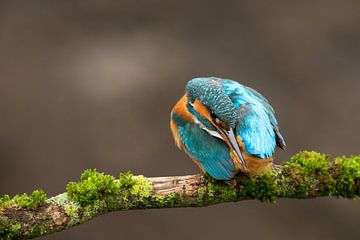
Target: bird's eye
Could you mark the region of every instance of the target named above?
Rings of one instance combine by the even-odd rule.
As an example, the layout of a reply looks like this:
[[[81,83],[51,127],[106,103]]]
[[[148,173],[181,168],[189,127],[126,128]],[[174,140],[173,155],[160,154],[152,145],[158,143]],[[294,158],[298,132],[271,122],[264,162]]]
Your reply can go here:
[[[221,124],[222,122],[212,111],[210,114],[211,118],[215,121],[216,124]]]
[[[212,112],[211,111],[210,115],[212,119],[218,119],[216,115]]]
[[[219,118],[212,112],[211,111],[210,116],[215,123],[219,126],[220,126],[225,129],[228,129],[227,125]]]

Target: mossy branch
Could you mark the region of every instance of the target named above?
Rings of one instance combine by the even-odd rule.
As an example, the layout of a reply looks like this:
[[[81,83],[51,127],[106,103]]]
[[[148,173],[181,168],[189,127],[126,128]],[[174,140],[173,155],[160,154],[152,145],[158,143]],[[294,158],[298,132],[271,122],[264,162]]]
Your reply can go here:
[[[71,182],[67,185],[66,192],[47,199],[43,191],[36,190],[30,195],[18,195],[12,198],[6,195],[0,199],[0,239],[28,239],[63,230],[86,222],[102,214],[113,211],[137,209],[187,207],[202,207],[220,203],[254,199],[273,202],[278,198],[307,198],[329,196],[352,198],[360,197],[360,156],[339,157],[330,162],[327,155],[314,152],[300,152],[289,160],[260,176],[249,178],[241,174],[235,177],[236,185],[232,186],[221,181],[216,181],[207,176],[193,175],[186,176],[146,178],[142,176],[133,176],[130,172],[121,174],[118,178],[91,170],[85,170],[79,182]]]

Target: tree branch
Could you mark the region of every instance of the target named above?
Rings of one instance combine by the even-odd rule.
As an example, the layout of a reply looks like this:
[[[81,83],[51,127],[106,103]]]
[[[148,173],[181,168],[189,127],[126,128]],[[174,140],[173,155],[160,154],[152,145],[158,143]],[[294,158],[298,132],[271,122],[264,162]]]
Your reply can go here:
[[[138,209],[186,207],[202,207],[214,204],[252,199],[274,202],[278,198],[307,198],[327,196],[354,198],[360,196],[360,156],[338,157],[333,161],[329,161],[328,156],[314,152],[302,152],[297,154],[288,161],[261,175],[250,178],[242,174],[235,176],[234,186],[214,180],[207,176],[195,175],[183,176],[146,178],[142,176],[133,176],[130,172],[121,174],[118,178],[91,170],[85,170],[79,182],[71,182],[67,185],[66,192],[51,198],[47,199],[44,192],[37,190],[30,195],[25,194],[11,198],[6,195],[0,199],[0,239],[28,239],[63,230],[86,222],[102,214],[113,211]]]

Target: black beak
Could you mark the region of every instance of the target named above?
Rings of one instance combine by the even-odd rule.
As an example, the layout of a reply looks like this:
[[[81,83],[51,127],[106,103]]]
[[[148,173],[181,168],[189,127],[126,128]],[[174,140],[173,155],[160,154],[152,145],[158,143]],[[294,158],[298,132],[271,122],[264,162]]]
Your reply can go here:
[[[224,129],[223,128],[218,126],[217,128],[220,132],[221,135],[226,137],[225,142],[227,139],[227,141],[230,145],[229,147],[233,149],[236,153],[240,159],[243,167],[245,171],[247,170],[247,166],[245,161],[243,157],[240,149],[235,136],[234,133],[233,129],[231,129],[228,131]]]

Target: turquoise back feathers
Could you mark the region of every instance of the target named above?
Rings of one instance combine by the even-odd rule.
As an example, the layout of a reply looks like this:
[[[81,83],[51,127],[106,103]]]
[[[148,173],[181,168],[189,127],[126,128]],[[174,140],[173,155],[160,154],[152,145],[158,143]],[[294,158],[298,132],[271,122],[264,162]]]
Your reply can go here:
[[[258,160],[271,158],[277,146],[285,149],[285,141],[280,133],[277,121],[274,114],[274,111],[267,99],[256,91],[237,82],[230,80],[213,77],[206,77],[204,78],[196,78],[189,81],[186,87],[186,93],[174,107],[171,116],[171,129],[175,140],[178,146],[188,154],[198,165],[203,170],[216,179],[231,179],[238,170],[252,171],[251,165],[248,170],[246,165]]]

